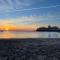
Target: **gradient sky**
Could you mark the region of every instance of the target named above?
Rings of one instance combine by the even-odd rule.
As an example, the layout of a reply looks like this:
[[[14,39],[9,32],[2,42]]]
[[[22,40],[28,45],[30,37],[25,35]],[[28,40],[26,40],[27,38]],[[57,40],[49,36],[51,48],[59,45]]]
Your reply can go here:
[[[51,25],[55,25],[60,26],[60,0],[0,0],[0,26],[8,25],[19,26],[29,26],[36,27],[36,28],[40,26],[46,26],[50,24]]]

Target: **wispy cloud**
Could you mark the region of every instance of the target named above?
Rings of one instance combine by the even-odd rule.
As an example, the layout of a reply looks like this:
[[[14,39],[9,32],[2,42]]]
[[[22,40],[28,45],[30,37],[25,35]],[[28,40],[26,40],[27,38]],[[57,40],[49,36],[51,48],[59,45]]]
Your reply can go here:
[[[7,20],[3,19],[5,20],[0,20],[0,25],[7,25],[5,24],[9,25],[13,25],[15,26],[19,25],[17,26],[22,25],[33,25],[38,27],[39,26],[44,26],[42,25],[47,26],[48,24],[55,25],[60,25],[60,17],[56,16],[58,15],[53,15],[49,14],[47,15],[43,15],[39,16],[41,15],[37,16],[27,16],[18,18],[12,19],[5,19]]]
[[[49,8],[60,7],[60,5],[53,5],[51,6],[42,7],[36,8],[27,9],[17,10],[13,10],[16,11],[23,11],[34,10],[40,9]]]
[[[60,5],[51,5],[53,6],[49,6],[43,7],[35,8],[23,9],[13,9],[8,7],[7,5],[7,7],[3,6],[6,7],[1,10],[4,12],[16,12],[20,11],[18,12],[22,11],[26,11],[35,10],[42,9],[51,8],[60,7]],[[1,6],[0,8],[2,8]],[[6,11],[3,11],[4,10]],[[1,13],[1,12],[0,11],[0,13]]]
[[[39,2],[42,3],[40,2],[44,2],[48,0],[0,0],[0,13],[3,12],[9,12],[22,11],[32,10],[45,8],[49,8],[56,7],[60,6],[60,5],[56,5],[58,4],[49,6],[44,7],[43,5],[43,7],[35,8],[31,8],[29,7]],[[30,8],[27,8],[28,7]]]
[[[33,25],[36,24],[36,25],[40,25],[41,26],[41,25],[45,25],[45,24],[57,24],[57,25],[60,24],[60,15],[58,10],[60,10],[60,4],[55,2],[52,4],[51,2],[50,5],[46,1],[48,1],[48,0],[0,0],[0,19],[3,18],[3,20],[0,20],[0,25],[5,25],[5,24],[8,24],[8,25],[21,25],[22,24],[22,25],[31,25],[32,23]],[[37,14],[40,13],[41,15],[38,16]],[[57,13],[56,15],[55,14],[52,14],[52,11],[53,13]],[[42,5],[37,3],[43,3]],[[51,15],[50,14],[48,14],[48,12],[51,13]],[[19,18],[15,17],[18,16]],[[53,2],[52,0],[50,1]],[[54,11],[55,8],[56,10]],[[52,8],[54,8],[53,10]],[[31,16],[33,14],[33,16]],[[35,14],[36,16],[34,16]],[[7,19],[5,17],[7,17]],[[46,3],[43,2],[46,2]],[[59,17],[58,14],[59,14]],[[37,7],[37,6],[39,6]],[[42,9],[40,10],[40,9]],[[44,9],[46,9],[44,10]],[[43,10],[41,11],[41,10]],[[30,13],[32,13],[30,14]],[[46,14],[44,15],[44,14]],[[30,15],[28,16],[28,15]],[[23,17],[23,16],[25,16]],[[12,18],[10,19],[10,18]],[[56,22],[58,22],[56,23]],[[44,5],[45,4],[45,5]],[[47,5],[46,5],[47,4]],[[36,5],[36,6],[35,6]],[[57,8],[58,7],[58,8]],[[51,9],[50,9],[51,8]],[[56,8],[57,8],[57,9]],[[50,9],[50,10],[49,9]],[[47,12],[46,12],[47,11]],[[22,12],[23,12],[23,13]],[[42,15],[43,14],[43,15]],[[5,19],[4,19],[5,18]],[[6,19],[6,20],[5,20]],[[58,24],[57,23],[58,23]]]

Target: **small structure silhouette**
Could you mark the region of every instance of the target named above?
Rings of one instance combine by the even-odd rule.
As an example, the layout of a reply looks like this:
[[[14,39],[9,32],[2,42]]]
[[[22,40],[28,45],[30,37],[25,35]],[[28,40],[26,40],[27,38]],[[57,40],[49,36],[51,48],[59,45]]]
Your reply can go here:
[[[37,31],[42,31],[53,32],[60,32],[60,29],[56,26],[51,27],[49,24],[48,27],[43,27],[37,28],[36,32]]]

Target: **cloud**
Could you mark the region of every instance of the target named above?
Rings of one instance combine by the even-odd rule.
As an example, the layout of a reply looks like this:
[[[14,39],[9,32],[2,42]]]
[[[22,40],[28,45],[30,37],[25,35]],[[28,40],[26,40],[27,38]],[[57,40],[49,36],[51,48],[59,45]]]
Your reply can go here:
[[[7,10],[5,11],[12,10],[19,9],[27,7],[33,4],[31,3],[35,1],[33,0],[34,1],[30,0],[0,0],[0,11],[5,10],[3,11]]]
[[[30,6],[34,6],[33,5],[38,3],[39,2],[45,2],[47,0],[0,0],[0,13],[3,12],[9,12],[22,11],[32,10],[44,8],[50,8],[60,6],[60,5],[55,5],[43,7],[35,8],[30,8]],[[29,6],[29,10],[28,8]]]
[[[0,21],[0,25],[7,25],[5,24],[10,25],[26,25],[28,23],[29,25],[29,22],[32,22],[32,17],[19,17],[21,18],[9,19],[1,19]]]
[[[15,22],[13,20],[0,20],[0,26],[10,25],[12,25],[10,24]]]
[[[24,11],[38,10],[38,9],[48,9],[48,8],[56,8],[56,7],[60,7],[60,5],[57,4],[56,5],[53,4],[53,5],[50,5],[48,6],[48,5],[47,6],[44,6],[44,5],[37,8],[34,8],[29,6],[33,6],[35,4],[37,5],[38,2],[42,3],[41,2],[44,2],[48,0],[0,0],[0,13],[4,13],[1,15],[2,18],[4,16],[4,17],[11,18],[13,16],[15,19],[7,19],[6,20],[4,19],[4,20],[0,20],[1,23],[0,23],[0,25],[10,24],[9,25],[23,25],[24,24],[24,25],[38,24],[38,25],[43,25],[43,24],[57,24],[58,23],[59,24],[60,21],[60,16],[57,15],[54,15],[52,14],[52,15],[49,14],[49,15],[48,14],[45,14],[45,15],[39,15],[39,16],[25,16],[25,17],[15,18],[15,13],[17,13],[18,12],[19,13],[19,12],[23,12],[22,15],[24,15]],[[28,12],[27,14],[29,13],[30,14],[30,12]],[[6,12],[5,14],[4,12]],[[13,12],[12,14],[11,12]],[[18,14],[20,16],[20,14]],[[33,14],[33,12],[32,13]],[[10,17],[10,16],[12,16]],[[56,23],[56,22],[58,22]],[[34,13],[35,13],[35,12]],[[17,14],[16,14],[17,15]],[[60,14],[59,14],[60,15]],[[14,16],[13,15],[14,15]]]
[[[40,9],[49,8],[60,7],[60,5],[53,5],[51,6],[43,7],[35,8],[27,9],[15,10],[12,12],[17,11],[23,11],[34,10]]]
[[[3,12],[1,13],[5,12],[9,13],[10,12],[17,12],[26,11],[35,10],[42,9],[51,8],[60,7],[60,5],[54,5],[50,6],[42,7],[37,8],[33,8],[25,9],[26,8],[22,9],[15,9],[14,7],[4,6],[0,7],[0,14],[2,10]],[[24,4],[24,6],[25,6],[25,5]],[[21,7],[22,7],[22,6],[21,5]]]
[[[40,25],[39,26],[51,24],[54,25],[60,25],[60,16],[48,14],[47,15],[43,15],[35,16],[23,16],[18,18],[12,19],[5,19],[7,20],[3,19],[5,20],[0,20],[0,25],[7,25],[5,24],[10,25],[15,25],[13,26],[19,25],[17,26],[22,25],[38,25],[36,26]]]

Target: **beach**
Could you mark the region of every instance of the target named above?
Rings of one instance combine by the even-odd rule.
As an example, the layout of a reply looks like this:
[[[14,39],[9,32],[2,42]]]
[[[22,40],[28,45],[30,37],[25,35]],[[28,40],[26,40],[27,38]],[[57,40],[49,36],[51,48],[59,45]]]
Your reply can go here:
[[[21,39],[23,38],[18,39],[14,38],[16,39],[12,38],[10,39],[0,39],[0,60],[60,60],[60,38],[27,38]]]

